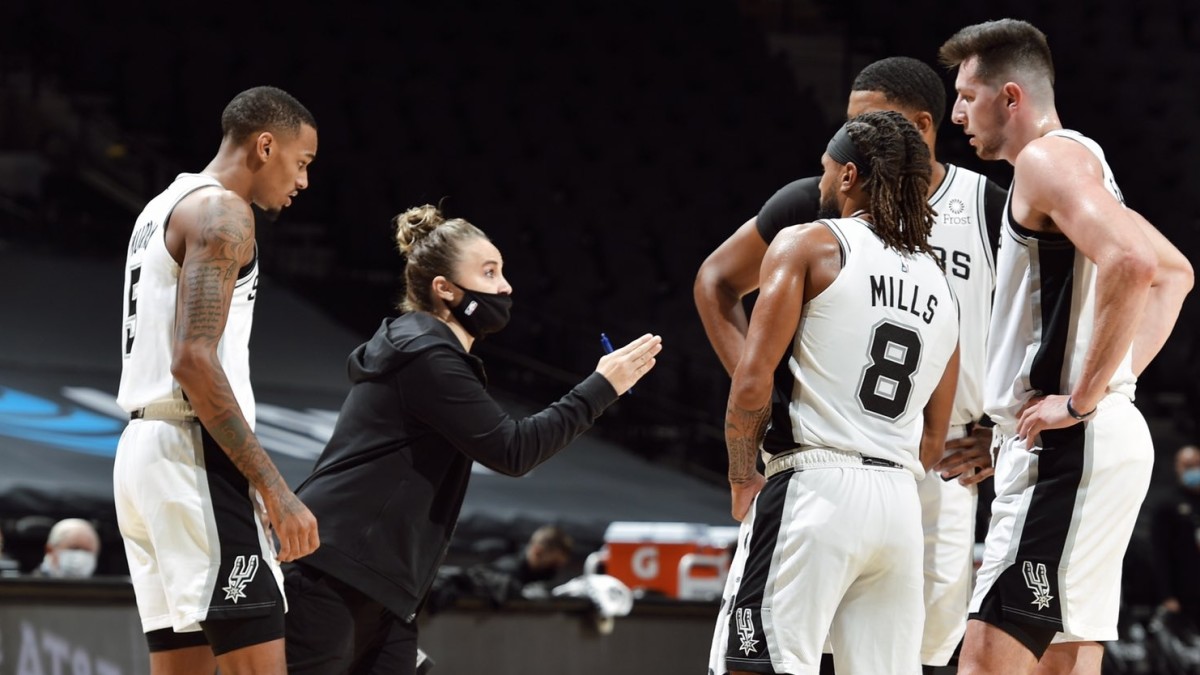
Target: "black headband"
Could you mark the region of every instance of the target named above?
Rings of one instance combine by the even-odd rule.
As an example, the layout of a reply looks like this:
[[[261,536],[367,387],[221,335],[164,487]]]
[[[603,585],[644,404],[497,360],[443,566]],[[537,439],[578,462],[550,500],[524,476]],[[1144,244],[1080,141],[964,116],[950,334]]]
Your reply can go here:
[[[838,130],[829,141],[826,152],[835,162],[845,165],[853,162],[858,170],[859,174],[865,177],[870,173],[870,164],[859,153],[848,132],[848,123]]]

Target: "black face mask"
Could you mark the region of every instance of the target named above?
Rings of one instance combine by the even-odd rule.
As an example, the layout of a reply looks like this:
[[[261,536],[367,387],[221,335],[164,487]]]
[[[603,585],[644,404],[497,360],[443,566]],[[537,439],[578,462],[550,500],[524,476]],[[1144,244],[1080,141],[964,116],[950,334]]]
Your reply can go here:
[[[509,295],[470,290],[455,283],[463,291],[463,297],[457,306],[450,307],[450,311],[469,334],[478,339],[503,330],[509,321],[512,299]]]

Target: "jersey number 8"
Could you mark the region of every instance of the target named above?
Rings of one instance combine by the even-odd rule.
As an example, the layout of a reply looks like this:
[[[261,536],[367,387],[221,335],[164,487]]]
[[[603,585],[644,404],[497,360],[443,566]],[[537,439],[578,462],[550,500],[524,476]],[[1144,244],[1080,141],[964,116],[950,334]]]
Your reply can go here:
[[[912,377],[919,365],[922,346],[919,334],[911,329],[885,320],[874,327],[870,345],[870,363],[864,368],[858,392],[858,399],[864,410],[894,421],[906,412],[913,386]]]

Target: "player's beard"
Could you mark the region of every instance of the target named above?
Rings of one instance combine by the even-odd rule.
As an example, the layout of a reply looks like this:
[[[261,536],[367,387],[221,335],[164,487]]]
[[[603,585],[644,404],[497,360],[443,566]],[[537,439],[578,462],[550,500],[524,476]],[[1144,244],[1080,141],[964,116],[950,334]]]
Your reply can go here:
[[[274,208],[272,209],[265,209],[261,211],[264,222],[269,223],[275,223],[279,218],[282,212],[282,208]]]
[[[819,219],[839,218],[842,215],[841,208],[836,199],[836,194],[832,194],[826,195],[821,195],[819,204],[818,215]]]

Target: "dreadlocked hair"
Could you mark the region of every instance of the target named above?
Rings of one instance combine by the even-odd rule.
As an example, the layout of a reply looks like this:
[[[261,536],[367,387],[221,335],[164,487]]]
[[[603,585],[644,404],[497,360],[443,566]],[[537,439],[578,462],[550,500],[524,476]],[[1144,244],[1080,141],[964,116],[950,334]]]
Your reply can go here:
[[[936,213],[928,203],[927,196],[932,174],[929,150],[916,127],[900,114],[892,111],[865,113],[847,122],[847,131],[859,155],[870,164],[862,187],[869,197],[869,207],[875,231],[886,246],[908,254],[926,253],[938,259],[928,241]]]

